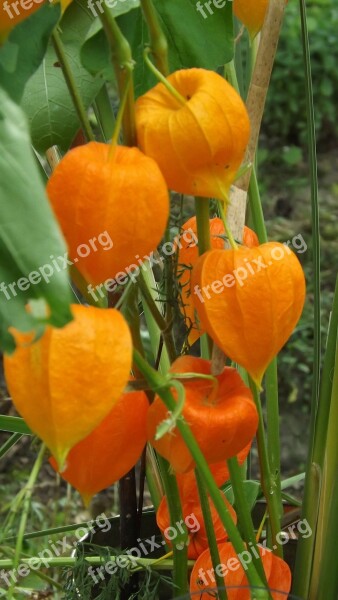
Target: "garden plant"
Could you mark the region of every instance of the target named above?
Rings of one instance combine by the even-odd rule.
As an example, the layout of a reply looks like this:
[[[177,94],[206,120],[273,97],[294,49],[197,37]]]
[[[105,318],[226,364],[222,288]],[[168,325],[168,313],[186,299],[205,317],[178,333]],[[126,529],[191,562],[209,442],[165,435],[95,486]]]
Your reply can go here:
[[[321,325],[321,264],[315,122],[306,0],[126,0],[1,1],[0,30],[0,340],[6,386],[18,416],[0,414],[0,430],[8,434],[0,444],[0,461],[27,435],[35,460],[21,490],[1,512],[0,541],[0,596],[9,600],[26,598],[107,599],[218,598],[222,600],[270,599],[338,600],[338,560],[335,546],[338,528],[338,446],[336,428],[338,413],[337,325],[338,299],[336,290],[324,343]],[[264,174],[257,161],[260,129],[284,15],[287,10],[298,11],[301,33],[304,110],[298,127],[307,143],[312,264],[311,297],[306,295],[306,277],[293,243],[269,240],[260,195]],[[306,469],[289,478],[281,470],[278,355],[292,336],[296,338],[305,303],[312,315],[311,419]],[[83,537],[69,548],[63,537],[77,531],[79,522],[41,529],[31,526],[32,501],[40,471],[47,467],[79,492],[87,509],[96,494],[119,482],[119,515],[109,519],[104,515],[82,525]],[[117,532],[117,541],[96,542],[95,534],[105,528]],[[301,481],[304,485],[300,502],[288,489]],[[284,129],[280,112],[273,128],[275,139]],[[145,488],[152,506],[145,507]],[[297,547],[291,560],[289,546]]]

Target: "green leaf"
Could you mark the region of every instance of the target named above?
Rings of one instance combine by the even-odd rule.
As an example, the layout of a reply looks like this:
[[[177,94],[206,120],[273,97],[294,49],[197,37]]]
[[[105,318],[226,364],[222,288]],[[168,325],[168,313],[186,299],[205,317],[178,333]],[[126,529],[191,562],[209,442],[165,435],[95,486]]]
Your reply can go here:
[[[18,24],[11,32],[7,40],[0,50],[0,77],[1,85],[8,93],[15,102],[20,102],[26,83],[38,68],[41,63],[46,52],[49,38],[61,14],[60,5],[51,5],[49,4],[44,6],[24,21]]]
[[[172,71],[181,68],[200,67],[215,70],[220,66],[232,60],[233,56],[233,36],[232,3],[225,0],[223,8],[210,7],[210,12],[205,6],[205,2],[201,2],[204,13],[198,11],[196,0],[171,0],[167,2],[160,0],[153,0],[160,17],[162,26],[169,44],[169,58]],[[209,1],[207,4],[212,5]]]
[[[33,435],[30,429],[22,418],[18,417],[4,416],[6,415],[0,415],[0,431],[12,432],[13,433]]]
[[[66,246],[49,205],[32,150],[27,123],[23,112],[0,87],[0,253],[1,257],[0,274],[0,348],[9,352],[14,350],[15,346],[13,337],[8,331],[9,326],[24,331],[35,329],[37,335],[41,332],[46,321],[56,326],[62,326],[72,319],[69,304],[71,296],[67,271],[59,266],[59,272],[50,257],[63,257],[66,252]],[[27,301],[42,298],[49,304],[50,312],[49,318],[38,316],[36,310],[39,305],[33,305],[30,314],[25,309]],[[51,275],[48,281],[48,271]]]
[[[26,87],[22,102],[23,107],[30,121],[32,139],[35,149],[42,153],[53,145],[59,145],[62,151],[67,151],[80,127],[79,120],[60,67],[57,60],[52,44],[50,43],[44,60],[37,71],[31,78]],[[60,24],[61,30],[60,34],[72,71],[76,84],[86,108],[90,106],[103,85],[104,81],[101,77],[92,77],[82,65],[80,58],[80,50],[90,28],[94,17],[84,1],[81,3],[76,0],[68,8]]]

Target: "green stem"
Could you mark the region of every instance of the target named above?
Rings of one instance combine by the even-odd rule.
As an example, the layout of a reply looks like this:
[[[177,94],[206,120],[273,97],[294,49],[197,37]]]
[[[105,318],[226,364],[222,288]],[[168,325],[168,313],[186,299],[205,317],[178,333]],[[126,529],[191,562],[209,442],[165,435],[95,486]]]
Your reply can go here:
[[[256,436],[257,440],[258,451],[261,474],[261,480],[263,492],[266,500],[269,513],[269,521],[271,529],[271,542],[273,552],[278,556],[283,557],[283,553],[282,546],[278,543],[277,536],[281,528],[279,513],[279,503],[275,478],[271,474],[264,428],[264,422],[260,397],[256,384],[249,377],[249,382],[259,416],[259,423]]]
[[[177,536],[173,542],[173,581],[175,592],[175,597],[187,594],[188,578],[188,565],[187,552],[188,532],[185,523],[183,526],[183,533]],[[181,501],[178,488],[176,478],[170,471],[170,464],[162,457],[158,455],[158,460],[161,471],[162,478],[165,490],[166,498],[170,516],[170,525],[177,531],[178,523],[183,524]]]
[[[231,230],[228,225],[224,208],[224,204],[223,201],[219,201],[218,204],[219,209],[223,223],[225,231],[226,236],[232,249],[236,250],[238,249],[238,245],[235,240],[232,234]]]
[[[300,14],[301,18],[303,57],[305,76],[305,91],[310,174],[311,194],[311,211],[313,247],[312,254],[313,258],[314,316],[313,372],[312,387],[310,434],[310,446],[308,456],[303,503],[302,518],[307,520],[314,534],[308,538],[301,537],[298,544],[296,560],[296,571],[294,581],[294,591],[299,595],[308,597],[312,568],[315,533],[317,522],[317,512],[320,502],[320,481],[321,475],[320,468],[314,458],[314,442],[316,430],[320,379],[321,340],[321,293],[320,270],[320,239],[317,166],[316,145],[316,138],[310,51],[305,0],[300,0]]]
[[[244,538],[248,545],[247,547],[252,556],[252,559],[256,567],[258,573],[265,585],[267,585],[267,582],[261,559],[256,557],[260,555],[259,554],[254,527],[250,514],[250,510],[245,497],[241,473],[241,469],[238,463],[237,457],[236,456],[227,460],[227,462],[231,479],[232,488],[234,493],[236,512],[238,516],[240,526],[243,532]]]
[[[195,197],[195,201],[196,215],[197,229],[198,245],[199,255],[201,255],[208,251],[211,247],[210,236],[210,222],[209,203],[209,199],[199,197]]]
[[[187,423],[182,418],[177,421],[177,427],[198,467],[200,473],[207,488],[207,490],[234,547],[237,554],[239,554],[245,550],[245,546],[236,526],[233,521],[215,481],[203,454],[200,449]],[[176,403],[168,386],[167,380],[160,376],[142,357],[135,349],[134,351],[134,359],[139,369],[154,391],[159,394],[168,410],[172,412],[175,410]],[[247,567],[247,574],[250,586],[262,588],[262,582],[253,564],[251,562]],[[254,595],[254,598],[265,600],[268,598],[267,592],[262,590],[257,590]]]
[[[22,438],[22,434],[18,433],[13,433],[10,437],[0,448],[0,458],[3,458],[12,447]]]
[[[100,18],[110,47],[112,60],[119,89],[120,98],[122,98],[132,70],[134,65],[131,52],[130,46],[127,40],[123,35],[109,9],[103,1],[103,13],[100,13]],[[128,146],[136,146],[136,135],[135,113],[134,98],[134,87],[132,82],[129,87],[127,100],[123,118],[123,125],[124,143]]]
[[[208,497],[203,480],[198,471],[196,468],[195,474],[200,500],[205,528],[207,533],[208,544],[214,572],[215,581],[218,588],[218,596],[220,600],[227,600],[228,597],[226,591],[222,589],[224,586],[224,581],[222,577],[218,575],[218,571],[217,566],[221,564],[221,562],[217,542],[214,530],[213,522]]]
[[[39,473],[43,460],[46,445],[42,444],[36,460],[25,488],[25,494],[23,508],[20,521],[15,550],[15,555],[13,561],[13,567],[15,571],[18,567],[20,562],[20,556],[22,548],[23,540],[24,535],[31,503],[31,498],[34,488],[35,483]],[[15,582],[12,583],[8,591],[8,600],[12,600],[14,587],[15,587]]]
[[[107,142],[111,139],[115,126],[115,119],[113,110],[107,87],[105,83],[96,97],[93,107],[101,132],[103,140]]]
[[[115,563],[116,562],[119,567],[119,562],[123,556],[124,560],[128,561],[129,560],[131,564],[136,564],[144,568],[151,568],[157,571],[173,571],[173,561],[167,559],[160,562],[156,559],[145,559],[133,557],[129,555],[120,555],[118,557],[115,555],[111,555],[107,561]],[[50,568],[56,568],[75,567],[79,558],[63,557],[58,558],[48,558],[48,564]],[[93,565],[102,565],[102,556],[86,556],[86,563]],[[13,569],[14,565],[14,561],[11,559],[0,559],[0,569]],[[29,558],[22,558],[20,562],[29,566],[29,564],[33,557]],[[188,567],[191,569],[194,565],[194,561],[188,561]]]
[[[150,38],[151,51],[155,59],[155,62],[158,69],[165,77],[169,74],[168,53],[168,44],[159,22],[158,15],[153,5],[152,0],[141,0],[141,5],[144,17],[148,27]]]
[[[65,79],[69,92],[71,96],[83,130],[88,141],[94,141],[95,139],[89,120],[88,116],[78,89],[66,54],[59,33],[55,29],[52,37],[53,45]]]
[[[177,101],[180,105],[184,105],[187,103],[187,99],[182,96],[174,87],[168,80],[152,63],[149,58],[150,49],[146,48],[144,52],[144,59],[148,67],[155,76],[166,88],[170,93]]]
[[[176,358],[176,352],[174,342],[170,328],[167,323],[164,317],[161,313],[156,303],[148,286],[143,272],[141,271],[138,277],[138,281],[143,298],[146,303],[149,310],[154,320],[161,332],[163,339],[168,355],[171,364]]]
[[[132,81],[132,71],[129,69],[127,69],[127,77],[125,82],[125,86],[122,97],[120,99],[120,104],[117,116],[113,134],[111,142],[111,149],[112,151],[117,144],[119,139],[124,115],[127,103],[129,96],[129,92]]]

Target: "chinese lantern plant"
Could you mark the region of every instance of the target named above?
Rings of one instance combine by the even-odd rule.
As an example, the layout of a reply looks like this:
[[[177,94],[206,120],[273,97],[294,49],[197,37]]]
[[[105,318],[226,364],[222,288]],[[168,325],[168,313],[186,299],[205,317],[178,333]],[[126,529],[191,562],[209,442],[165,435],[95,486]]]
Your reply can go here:
[[[80,492],[85,504],[88,506],[92,497],[100,491],[105,489],[120,479],[136,464],[146,444],[146,422],[148,407],[148,400],[145,393],[141,392],[130,392],[122,395],[106,417],[91,433],[72,448],[67,457],[65,467],[61,472],[61,476]],[[50,461],[54,469],[58,469],[56,461],[52,456]]]
[[[72,305],[74,320],[62,329],[48,327],[42,337],[33,343],[32,336],[14,332],[18,346],[14,354],[5,358],[4,362],[6,382],[14,405],[34,433],[43,440],[54,456],[57,463],[62,471],[70,450],[97,426],[117,402],[128,380],[132,356],[132,342],[128,326],[121,313],[114,309],[103,310],[93,307]]]
[[[191,381],[184,381],[185,399],[182,414],[189,424],[206,459],[209,464],[216,463],[236,455],[250,443],[256,432],[258,421],[257,411],[249,389],[243,382],[237,371],[226,366],[222,373],[211,381],[202,377],[206,375],[210,377],[211,371],[210,362],[202,359],[188,356],[182,356],[171,365],[171,372],[179,374],[190,373],[196,373],[196,378]],[[195,463],[178,431],[174,430],[167,433],[159,438],[158,429],[162,421],[166,420],[166,409],[160,397],[156,397],[149,410],[147,427],[148,439],[157,451],[169,461],[175,472],[184,473],[194,468]]]

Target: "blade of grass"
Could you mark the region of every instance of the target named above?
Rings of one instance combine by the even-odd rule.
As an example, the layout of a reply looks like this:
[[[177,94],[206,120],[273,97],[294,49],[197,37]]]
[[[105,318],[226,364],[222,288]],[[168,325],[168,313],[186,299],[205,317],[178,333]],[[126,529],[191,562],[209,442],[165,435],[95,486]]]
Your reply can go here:
[[[312,565],[315,535],[318,513],[321,475],[320,468],[314,460],[314,441],[319,393],[321,345],[320,335],[321,329],[321,301],[320,278],[320,241],[317,168],[316,143],[312,80],[309,41],[305,0],[300,0],[300,10],[302,34],[303,57],[305,74],[305,91],[307,119],[310,176],[311,190],[311,211],[313,251],[314,319],[314,346],[312,392],[311,407],[310,442],[307,464],[303,504],[302,519],[306,519],[314,534],[307,538],[301,537],[297,548],[296,565],[293,588],[294,593],[301,596],[308,597]]]
[[[33,434],[23,419],[19,417],[14,417],[2,415],[0,417],[0,430],[9,432],[14,433],[33,435]]]

